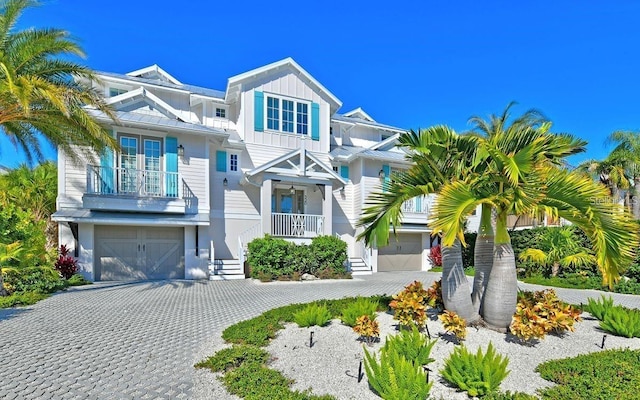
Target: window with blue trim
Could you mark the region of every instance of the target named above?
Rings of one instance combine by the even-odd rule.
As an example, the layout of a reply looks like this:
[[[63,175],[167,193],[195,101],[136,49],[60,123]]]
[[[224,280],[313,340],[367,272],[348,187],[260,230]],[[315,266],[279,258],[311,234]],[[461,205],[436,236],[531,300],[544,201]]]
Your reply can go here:
[[[280,116],[279,99],[272,97],[267,97],[267,128],[271,130],[280,130]]]
[[[233,154],[232,152],[229,156],[229,170],[233,172],[239,171],[238,170],[238,154]]]
[[[294,130],[294,101],[282,99],[282,129],[284,132],[288,132],[292,133]]]
[[[297,128],[296,132],[299,134],[308,135],[308,104],[304,103],[297,103]]]

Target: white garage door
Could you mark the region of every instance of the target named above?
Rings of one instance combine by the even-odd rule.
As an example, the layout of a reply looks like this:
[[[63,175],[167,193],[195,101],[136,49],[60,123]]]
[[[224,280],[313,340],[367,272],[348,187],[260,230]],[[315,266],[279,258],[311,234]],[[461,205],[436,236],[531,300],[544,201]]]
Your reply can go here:
[[[130,280],[153,279],[184,279],[184,228],[148,227],[95,226],[95,250],[96,280]]]
[[[389,245],[379,249],[378,256],[378,271],[420,271],[422,268],[422,234],[399,234],[395,238],[392,234],[389,240]]]

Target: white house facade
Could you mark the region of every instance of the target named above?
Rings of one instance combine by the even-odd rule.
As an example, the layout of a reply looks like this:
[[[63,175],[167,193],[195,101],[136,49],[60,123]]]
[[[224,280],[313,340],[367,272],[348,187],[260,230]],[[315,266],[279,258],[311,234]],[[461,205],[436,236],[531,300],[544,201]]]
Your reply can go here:
[[[183,84],[156,65],[126,74],[100,73],[101,82],[93,84],[116,110],[117,124],[95,110],[94,115],[110,129],[121,149],[75,163],[61,151],[58,155],[59,179],[56,220],[59,224],[59,241],[74,250],[84,275],[91,280],[186,279],[232,279],[245,277],[244,260],[247,242],[266,234],[304,243],[319,235],[337,235],[348,244],[349,265],[355,275],[385,271],[429,269],[428,255],[432,241],[426,222],[433,198],[420,197],[403,204],[404,222],[387,247],[369,249],[357,237],[362,230],[356,226],[369,192],[380,189],[393,172],[409,168],[403,151],[395,146],[396,138],[406,130],[379,123],[360,108],[340,114],[341,101],[292,59],[287,59],[229,78],[225,92]],[[477,226],[477,218],[470,218],[470,228]]]

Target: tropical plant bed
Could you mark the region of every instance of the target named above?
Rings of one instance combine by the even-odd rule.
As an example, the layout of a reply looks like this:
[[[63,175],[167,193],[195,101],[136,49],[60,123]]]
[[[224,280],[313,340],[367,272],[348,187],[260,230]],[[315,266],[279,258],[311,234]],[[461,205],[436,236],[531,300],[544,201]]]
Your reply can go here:
[[[364,357],[363,345],[351,328],[334,319],[325,327],[300,328],[294,323],[282,323],[280,329],[273,321],[293,321],[291,314],[302,309],[304,305],[292,305],[273,310],[256,319],[242,322],[225,331],[225,338],[229,341],[254,343],[266,350],[269,354],[265,369],[252,372],[258,375],[271,371],[279,377],[279,382],[286,385],[288,379],[293,381],[290,388],[296,394],[290,397],[282,392],[281,398],[310,399],[326,395],[339,399],[375,399],[380,398],[370,390],[366,375],[359,384],[357,378],[360,359]],[[543,362],[601,351],[603,333],[598,327],[599,322],[585,313],[583,321],[575,325],[575,331],[559,336],[551,334],[538,341],[524,343],[509,334],[505,335],[486,329],[467,328],[467,338],[462,343],[473,353],[479,348],[486,349],[490,341],[498,354],[508,357],[510,373],[500,386],[501,391],[521,392],[536,394],[538,390],[550,387],[553,383],[544,379],[535,371],[537,366]],[[427,325],[432,336],[439,338],[429,355],[436,361],[428,365],[433,386],[430,392],[430,399],[467,399],[467,395],[446,384],[440,374],[446,360],[457,346],[452,338],[446,334],[440,321],[429,319]],[[381,340],[366,347],[368,351],[378,353],[388,334],[397,334],[396,322],[390,313],[378,313]],[[608,334],[604,349],[625,348],[640,349],[640,341],[613,336]],[[270,341],[256,337],[249,337],[263,330],[275,339]],[[337,300],[328,305],[334,316],[339,306]],[[589,393],[577,393],[578,398],[589,398]],[[270,397],[251,397],[246,398],[266,399]],[[311,331],[314,336],[310,347]]]
[[[612,292],[619,293],[640,295],[640,284],[634,279],[623,279],[614,286],[613,291],[607,287],[602,285],[602,278],[598,276],[589,277],[576,274],[571,274],[567,276],[547,277],[536,275],[518,279],[524,283],[536,284],[551,287],[578,289],[589,289]]]

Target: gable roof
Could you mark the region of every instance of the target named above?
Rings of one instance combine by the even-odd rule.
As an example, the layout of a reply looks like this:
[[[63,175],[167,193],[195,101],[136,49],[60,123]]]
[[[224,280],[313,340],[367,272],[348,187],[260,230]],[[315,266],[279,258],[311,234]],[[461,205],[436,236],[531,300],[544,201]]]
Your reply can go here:
[[[290,57],[252,70],[234,76],[229,78],[226,93],[225,100],[230,102],[229,98],[236,95],[240,92],[239,84],[252,80],[280,69],[287,68],[297,73],[300,78],[304,80],[318,91],[330,104],[332,113],[336,111],[342,106],[342,102],[304,69]]]
[[[345,185],[348,183],[330,167],[326,165],[314,155],[303,147],[285,154],[245,173],[246,178],[255,176],[261,173],[267,172],[271,172],[279,175],[311,178],[336,180]],[[277,166],[286,162],[290,168],[280,168]],[[321,171],[313,171],[314,167],[318,167]],[[312,162],[307,165],[307,159]]]
[[[342,114],[337,114],[337,113],[332,116],[331,121],[336,122],[357,125],[367,126],[396,133],[403,133],[408,130],[367,120],[354,116],[349,117]]]
[[[377,122],[360,107],[359,107],[355,109],[343,114],[343,116],[348,117],[354,117],[366,120],[372,122]]]
[[[128,76],[136,77],[145,78],[153,80],[165,80],[170,83],[177,85],[182,85],[182,83],[161,68],[156,64],[154,65],[133,71],[126,74]],[[155,75],[157,78],[152,77]]]
[[[372,159],[377,160],[402,164],[409,164],[410,162],[406,157],[405,152],[382,150],[376,150],[371,148],[347,146],[340,146],[333,149],[329,154],[333,160],[345,162],[349,163],[358,158]]]
[[[147,90],[143,86],[136,89],[107,99],[107,103],[115,107],[117,110],[123,106],[129,104],[133,104],[141,101],[154,107],[157,109],[169,119],[175,119],[182,122],[192,122],[190,121],[185,121],[186,118],[180,112]]]

